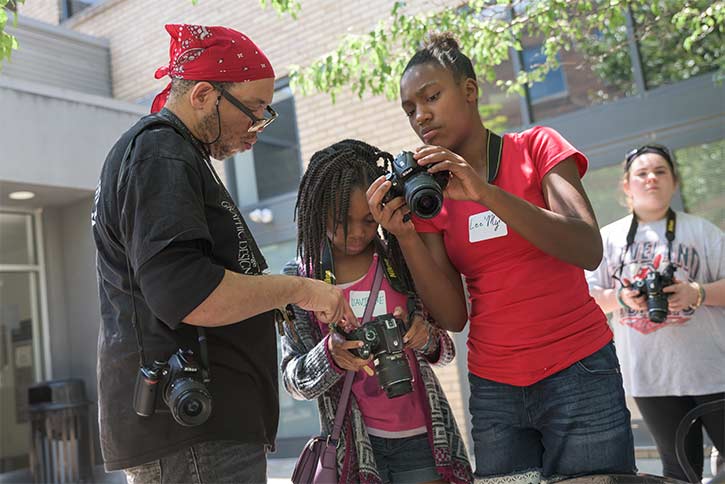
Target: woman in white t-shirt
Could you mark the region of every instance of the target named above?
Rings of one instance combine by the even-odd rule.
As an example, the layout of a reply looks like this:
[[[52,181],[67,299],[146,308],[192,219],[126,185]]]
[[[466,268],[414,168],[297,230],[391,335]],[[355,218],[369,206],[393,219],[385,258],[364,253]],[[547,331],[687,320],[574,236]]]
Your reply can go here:
[[[663,475],[687,481],[687,476],[678,463],[675,451],[675,435],[677,426],[686,413],[699,404],[725,398],[725,247],[722,230],[704,219],[671,209],[670,205],[678,183],[678,177],[673,157],[666,147],[659,145],[646,145],[627,153],[623,188],[633,213],[601,229],[605,255],[597,270],[587,274],[591,293],[604,311],[613,313],[612,324],[626,392],[634,398],[656,442],[663,464]],[[701,479],[703,458],[703,426],[717,448],[722,452],[725,424],[722,412],[714,412],[701,418],[686,437],[686,450],[690,464]],[[660,297],[656,295],[658,285],[664,286]]]

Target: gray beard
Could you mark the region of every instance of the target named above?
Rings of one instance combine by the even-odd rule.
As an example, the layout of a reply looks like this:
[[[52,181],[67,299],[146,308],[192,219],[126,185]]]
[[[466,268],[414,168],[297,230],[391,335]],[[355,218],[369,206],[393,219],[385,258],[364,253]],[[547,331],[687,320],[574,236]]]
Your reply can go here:
[[[218,160],[223,160],[229,157],[234,153],[225,138],[223,131],[220,137],[220,127],[217,121],[217,116],[215,112],[204,117],[197,126],[197,132],[202,133],[203,137],[201,140],[208,148],[212,157]],[[212,141],[218,138],[213,144],[207,144]]]

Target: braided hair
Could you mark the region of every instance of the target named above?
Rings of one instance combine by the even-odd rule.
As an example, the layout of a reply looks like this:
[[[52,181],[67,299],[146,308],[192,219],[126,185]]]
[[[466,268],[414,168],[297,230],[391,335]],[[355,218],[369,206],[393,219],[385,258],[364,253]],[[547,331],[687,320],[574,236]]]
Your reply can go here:
[[[448,33],[435,33],[430,35],[425,45],[415,53],[406,66],[403,72],[403,75],[411,68],[417,65],[432,63],[444,68],[451,72],[456,82],[459,83],[463,80],[470,78],[476,81],[476,75],[471,62],[470,58],[461,52],[458,44],[452,34]]]
[[[332,216],[333,223],[332,232],[341,224],[346,238],[348,231],[347,223],[351,192],[357,189],[366,190],[375,179],[389,171],[393,158],[391,154],[358,140],[346,139],[314,153],[306,171],[301,180],[295,211],[295,218],[298,229],[298,253],[307,275],[322,278],[321,261],[321,252],[326,242],[328,216]],[[378,247],[378,250],[386,250],[385,255],[408,290],[413,290],[412,279],[405,265],[403,256],[396,238],[391,234],[383,229],[382,237],[385,247]]]

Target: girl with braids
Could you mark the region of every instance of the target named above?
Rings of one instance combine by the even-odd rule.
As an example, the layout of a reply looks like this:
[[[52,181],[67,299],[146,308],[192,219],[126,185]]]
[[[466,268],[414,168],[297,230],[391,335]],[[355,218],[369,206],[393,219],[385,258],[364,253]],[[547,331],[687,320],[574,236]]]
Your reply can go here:
[[[296,319],[282,337],[282,369],[284,386],[293,397],[308,400],[317,399],[323,433],[330,434],[346,370],[356,371],[350,402],[337,450],[339,483],[471,483],[472,473],[464,445],[449,404],[430,366],[448,364],[454,357],[453,342],[446,332],[431,324],[413,292],[413,286],[395,237],[384,230],[382,237],[368,207],[365,191],[373,180],[385,173],[392,159],[391,155],[361,141],[344,140],[315,153],[301,182],[296,208],[299,259],[286,265],[285,273],[321,279],[342,288],[357,316],[362,317],[379,259],[385,274],[373,316],[391,313],[404,320],[407,312],[409,328],[404,337],[405,348],[413,377],[413,392],[391,399],[381,390],[370,359],[356,358],[349,350],[363,345],[358,341],[347,341],[308,312],[295,308]]]
[[[470,59],[461,52],[452,36],[437,35],[411,58],[401,78],[401,103],[412,128],[425,145],[415,150],[414,158],[432,172],[449,171],[443,209],[434,219],[406,221],[401,215],[402,197],[381,204],[390,184],[380,176],[367,192],[372,217],[397,238],[420,297],[438,325],[446,330],[461,331],[470,319],[468,342],[470,401],[477,482],[538,482],[596,473],[635,473],[630,416],[625,404],[619,365],[605,316],[589,293],[583,270],[596,268],[602,256],[602,243],[594,215],[580,180],[587,167],[587,158],[552,128],[538,127],[498,137],[484,127],[478,109],[478,85]],[[471,302],[469,316],[461,276],[465,279]]]

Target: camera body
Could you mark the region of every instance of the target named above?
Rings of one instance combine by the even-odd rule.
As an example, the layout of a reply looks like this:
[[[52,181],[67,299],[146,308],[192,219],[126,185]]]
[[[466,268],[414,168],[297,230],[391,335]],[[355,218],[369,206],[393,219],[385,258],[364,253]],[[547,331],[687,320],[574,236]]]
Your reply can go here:
[[[133,407],[138,416],[149,417],[155,413],[158,392],[162,394],[163,401],[168,407],[174,419],[180,425],[189,427],[201,425],[209,418],[212,410],[212,397],[205,384],[205,370],[196,360],[192,351],[179,349],[166,361],[155,361],[152,365],[139,368],[135,385]]]
[[[426,167],[418,165],[411,152],[403,151],[392,161],[392,171],[385,178],[391,182],[391,187],[383,200],[384,204],[398,196],[404,196],[406,202],[412,213],[420,218],[427,219],[435,217],[441,210],[443,203],[443,191],[447,185],[449,177],[448,171],[431,174]]]
[[[638,280],[632,283],[632,289],[637,290],[639,295],[645,295],[648,309],[648,316],[651,321],[655,323],[661,323],[665,321],[669,312],[668,303],[669,294],[663,292],[663,289],[673,284],[674,280],[675,266],[669,263],[661,273],[655,270],[650,270],[643,280]]]
[[[362,347],[349,350],[359,358],[366,359],[372,355],[380,387],[384,390],[388,398],[394,398],[412,392],[412,377],[407,356],[404,350],[403,337],[406,331],[403,321],[396,318],[391,314],[386,314],[377,317],[360,327],[356,328],[348,333],[338,330],[346,339],[362,341],[364,343]]]

